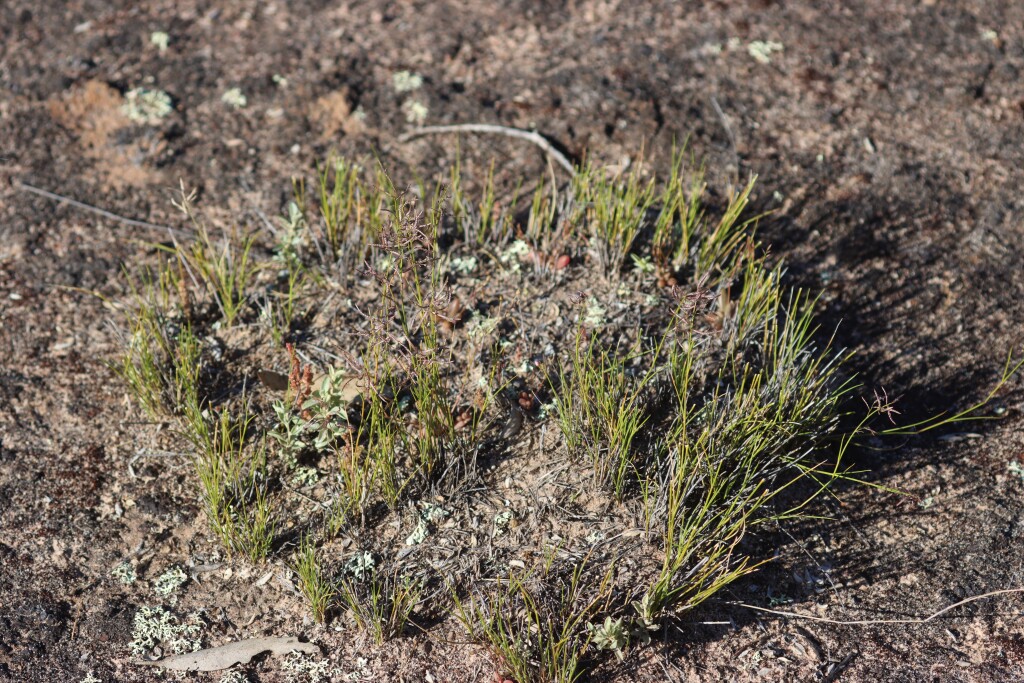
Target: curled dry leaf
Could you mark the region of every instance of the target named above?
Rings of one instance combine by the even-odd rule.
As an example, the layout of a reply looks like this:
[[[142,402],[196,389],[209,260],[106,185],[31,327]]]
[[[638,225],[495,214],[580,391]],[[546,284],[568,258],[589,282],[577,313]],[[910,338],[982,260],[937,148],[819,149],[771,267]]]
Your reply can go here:
[[[258,654],[269,651],[277,655],[285,655],[293,651],[297,651],[307,654],[320,654],[319,648],[309,643],[304,643],[293,637],[271,637],[237,641],[220,646],[169,657],[154,661],[138,661],[137,664],[178,671],[217,671],[227,669],[237,664],[245,664]]]
[[[262,384],[274,391],[282,392],[287,391],[289,384],[289,379],[288,375],[264,368],[260,368],[257,372],[259,378]]]
[[[340,390],[340,400],[345,402],[350,401],[361,394],[365,389],[365,382],[361,376],[355,375],[349,375],[343,377],[336,388]],[[273,391],[284,392],[289,389],[289,376],[272,370],[260,368],[257,372],[260,382]],[[309,383],[310,391],[319,391],[324,380],[328,377],[327,373],[319,373],[311,376]]]
[[[444,312],[435,314],[437,320],[441,331],[446,334],[451,334],[461,321],[464,315],[465,309],[458,297],[452,297]]]

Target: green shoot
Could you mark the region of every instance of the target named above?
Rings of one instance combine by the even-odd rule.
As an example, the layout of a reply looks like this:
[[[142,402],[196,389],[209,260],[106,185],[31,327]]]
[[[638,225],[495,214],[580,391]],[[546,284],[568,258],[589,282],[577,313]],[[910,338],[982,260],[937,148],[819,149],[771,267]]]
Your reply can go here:
[[[337,593],[337,588],[325,575],[323,567],[317,553],[317,549],[313,537],[307,534],[303,536],[300,542],[293,569],[298,577],[298,585],[299,589],[308,602],[313,619],[318,623],[324,623],[328,611]]]

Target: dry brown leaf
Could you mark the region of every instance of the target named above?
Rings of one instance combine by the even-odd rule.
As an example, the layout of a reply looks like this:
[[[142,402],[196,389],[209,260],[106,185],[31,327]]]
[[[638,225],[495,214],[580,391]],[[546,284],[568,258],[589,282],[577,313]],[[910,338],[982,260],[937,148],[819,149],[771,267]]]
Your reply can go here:
[[[283,392],[288,390],[289,384],[289,376],[272,370],[260,368],[257,372],[259,378],[262,383],[273,391]]]
[[[366,383],[361,375],[350,375],[342,378],[338,387],[340,399],[344,402],[349,402],[365,391]],[[273,391],[282,392],[289,390],[289,380],[288,375],[268,369],[259,368],[257,374],[262,384]],[[310,390],[317,393],[328,374],[320,373],[312,376]]]

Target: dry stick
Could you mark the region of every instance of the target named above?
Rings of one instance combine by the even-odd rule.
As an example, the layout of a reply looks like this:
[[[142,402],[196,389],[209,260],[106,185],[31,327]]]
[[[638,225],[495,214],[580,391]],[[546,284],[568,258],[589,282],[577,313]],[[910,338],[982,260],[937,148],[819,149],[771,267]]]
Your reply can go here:
[[[18,189],[84,210],[130,226],[164,231],[184,237],[191,237],[190,232],[166,226],[124,217],[98,207],[81,202],[74,199],[39,188],[15,179],[13,183]]]
[[[497,134],[529,141],[541,148],[547,155],[565,169],[571,176],[575,175],[575,170],[571,162],[545,138],[535,131],[527,130],[492,124],[457,124],[455,125],[429,126],[415,129],[401,136],[397,139],[403,143],[421,136],[435,134],[467,132],[472,133]]]
[[[871,625],[894,624],[925,624],[958,607],[980,600],[1000,595],[1024,592],[1024,587],[998,590],[970,597],[950,605],[924,618],[896,619],[870,620],[854,620],[844,621],[791,612],[770,609],[738,602],[726,602],[725,604],[734,605],[761,612],[782,616],[838,625]]]

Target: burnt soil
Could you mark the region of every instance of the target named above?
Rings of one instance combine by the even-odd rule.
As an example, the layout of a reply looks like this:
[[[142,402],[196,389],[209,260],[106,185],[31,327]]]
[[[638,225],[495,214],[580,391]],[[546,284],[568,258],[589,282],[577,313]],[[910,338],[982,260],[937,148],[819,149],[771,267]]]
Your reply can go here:
[[[673,141],[686,139],[718,189],[757,173],[762,240],[787,264],[791,283],[822,290],[822,329],[837,328],[836,345],[853,349],[860,380],[897,398],[904,422],[968,406],[985,396],[1011,349],[1021,352],[1024,317],[1024,5],[1018,2],[855,2],[559,3],[218,2],[8,2],[0,9],[0,680],[150,680],[154,671],[133,666],[127,647],[135,609],[152,598],[145,586],[169,565],[199,565],[217,550],[198,517],[190,469],[181,457],[136,457],[169,446],[165,433],[143,419],[106,363],[117,358],[116,316],[93,291],[115,302],[128,294],[123,268],[153,260],[156,234],[27,193],[22,182],[156,224],[182,224],[170,202],[180,179],[198,189],[203,210],[216,224],[258,227],[261,215],[280,216],[291,194],[290,180],[333,151],[355,158],[378,156],[399,178],[443,174],[455,160],[453,136],[399,143],[411,97],[426,106],[426,123],[487,122],[540,130],[571,157],[614,166],[643,149],[654,168],[665,169]],[[987,411],[1001,420],[962,425],[853,454],[864,479],[895,490],[847,486],[815,510],[823,519],[785,528],[770,540],[773,563],[681,620],[665,639],[629,658],[613,680],[1002,681],[1024,679],[1024,623],[1016,594],[974,602],[925,624],[840,625],[775,616],[728,604],[740,602],[844,621],[923,617],[969,596],[1023,585],[1024,479],[1010,464],[1023,460],[1021,381],[1016,378]],[[299,635],[317,642],[340,670],[382,680],[491,681],[495,671],[486,651],[443,622],[376,648],[352,633],[311,625],[300,600],[278,581],[258,582],[266,570],[236,561],[189,581],[183,604],[206,608],[211,643],[252,635]],[[546,173],[544,158],[528,144],[481,136],[460,137],[464,174],[480,179],[493,158],[500,181]],[[121,112],[124,93],[139,86],[169,92],[174,111],[151,126],[134,123]],[[138,553],[142,583],[125,588],[109,575],[113,566]],[[422,88],[397,94],[391,76],[402,69],[423,75]],[[253,680],[281,680],[275,660],[266,657],[248,669]],[[220,96],[235,86],[247,96],[245,108],[232,108]],[[754,40],[780,44],[764,61],[748,49]],[[149,41],[154,30],[170,35],[165,52]]]

